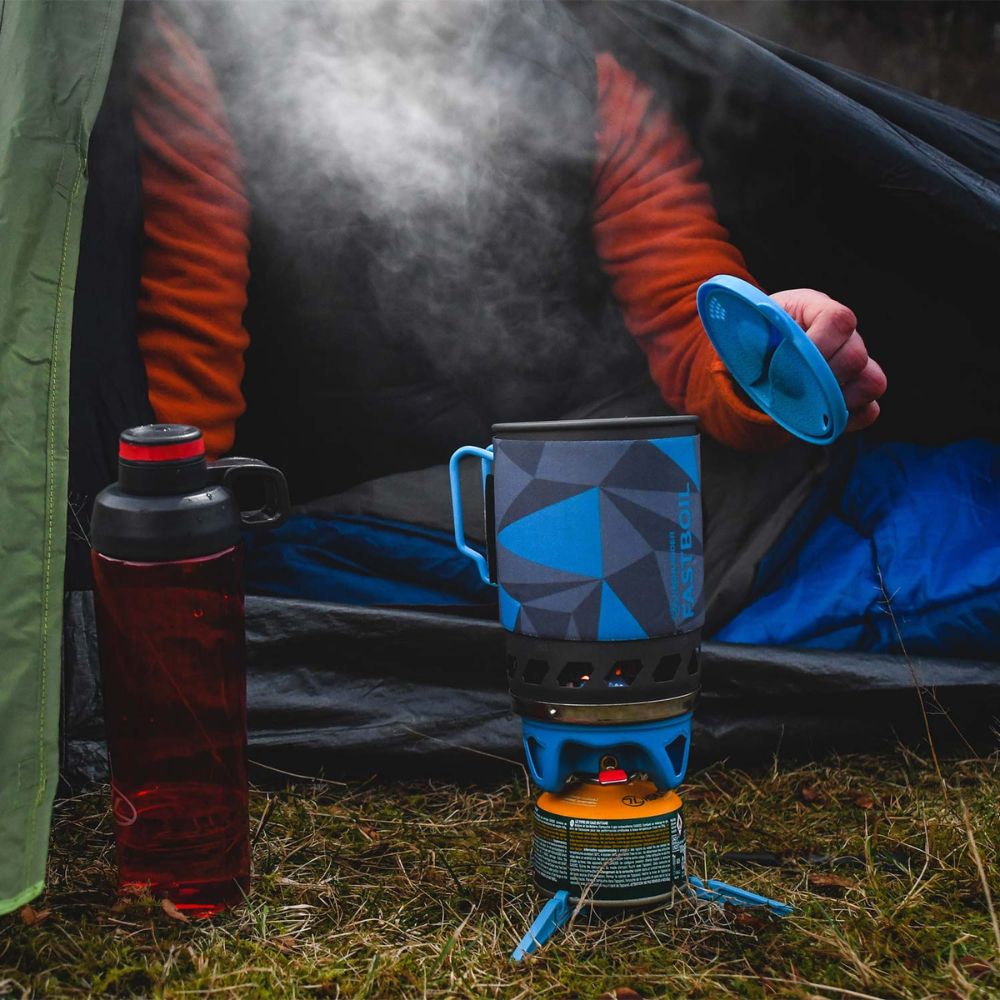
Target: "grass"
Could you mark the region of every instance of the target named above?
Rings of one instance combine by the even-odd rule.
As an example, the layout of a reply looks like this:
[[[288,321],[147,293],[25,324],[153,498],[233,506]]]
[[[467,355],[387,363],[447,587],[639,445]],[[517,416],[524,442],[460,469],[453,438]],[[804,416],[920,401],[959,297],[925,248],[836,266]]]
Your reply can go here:
[[[686,902],[604,919],[585,911],[538,956],[517,967],[506,958],[539,906],[526,861],[530,841],[524,780],[493,788],[462,787],[427,781],[305,784],[252,795],[255,879],[249,904],[212,922],[180,923],[150,899],[115,908],[112,833],[105,788],[57,803],[47,894],[33,906],[49,915],[29,926],[17,913],[0,920],[0,996],[54,995],[365,997],[413,996],[596,997],[603,995],[654,997],[1000,997],[1000,938],[989,889],[1000,892],[996,860],[1000,841],[1000,764],[994,759],[944,762],[940,776],[932,764],[902,749],[891,757],[843,758],[811,766],[746,773],[719,764],[690,778],[685,793],[691,871],[744,885],[797,906],[796,915],[783,920]],[[738,861],[726,852],[763,855]]]

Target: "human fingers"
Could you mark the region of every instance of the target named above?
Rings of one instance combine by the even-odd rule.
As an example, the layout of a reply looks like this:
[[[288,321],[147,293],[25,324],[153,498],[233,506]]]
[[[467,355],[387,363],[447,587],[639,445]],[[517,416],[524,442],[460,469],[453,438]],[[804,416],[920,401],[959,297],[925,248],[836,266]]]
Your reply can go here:
[[[842,386],[846,407],[852,412],[864,406],[871,401],[879,399],[885,392],[887,385],[887,379],[880,366],[873,359],[869,358],[867,363],[861,372]]]
[[[880,407],[878,401],[872,400],[860,409],[850,413],[846,428],[847,432],[859,431],[871,425],[878,417],[880,413]]]
[[[859,377],[866,368],[870,359],[866,344],[857,330],[853,331],[843,340],[838,349],[825,357],[839,384],[844,385]]]
[[[818,306],[811,316],[811,322],[804,316],[803,326],[808,336],[817,347],[824,358],[829,361],[842,351],[852,338],[857,336],[857,320],[855,314],[846,306],[831,299],[827,299],[825,304]]]

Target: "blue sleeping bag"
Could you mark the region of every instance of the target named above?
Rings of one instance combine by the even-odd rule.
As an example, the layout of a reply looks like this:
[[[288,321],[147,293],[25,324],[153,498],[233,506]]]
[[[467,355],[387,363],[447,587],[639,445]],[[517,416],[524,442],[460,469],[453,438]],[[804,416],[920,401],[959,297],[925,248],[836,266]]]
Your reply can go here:
[[[1000,447],[983,441],[968,441],[937,448],[894,443],[860,451],[845,488],[833,501],[834,508],[804,540],[795,537],[802,527],[793,522],[760,567],[758,592],[747,607],[714,637],[725,642],[890,652],[978,657],[1000,657]]]
[[[845,485],[818,491],[762,562],[752,601],[713,638],[727,642],[898,653],[901,641],[910,654],[1000,657],[1000,447],[981,441],[969,441],[938,448],[898,444],[859,450]],[[455,550],[452,534],[387,519],[350,515],[292,517],[280,530],[247,535],[249,592],[355,605],[464,606],[495,603],[495,591],[481,581],[473,564]]]
[[[474,564],[456,550],[452,534],[393,520],[366,516],[338,515],[321,517],[293,516],[276,531],[246,532],[247,562],[246,578],[248,593],[355,605],[466,606],[496,602],[495,589],[483,583]]]

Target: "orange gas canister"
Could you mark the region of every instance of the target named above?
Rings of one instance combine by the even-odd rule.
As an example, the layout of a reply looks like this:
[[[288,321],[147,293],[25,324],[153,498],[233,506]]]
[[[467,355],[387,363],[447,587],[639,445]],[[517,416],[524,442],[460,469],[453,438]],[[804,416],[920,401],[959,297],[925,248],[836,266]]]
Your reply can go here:
[[[589,905],[603,907],[639,906],[669,899],[675,887],[685,885],[685,835],[681,799],[673,790],[660,790],[650,781],[637,777],[629,780],[623,772],[604,772],[596,777],[572,782],[558,793],[543,793],[533,808],[532,868],[539,887],[551,894],[566,890],[573,901],[584,897]]]

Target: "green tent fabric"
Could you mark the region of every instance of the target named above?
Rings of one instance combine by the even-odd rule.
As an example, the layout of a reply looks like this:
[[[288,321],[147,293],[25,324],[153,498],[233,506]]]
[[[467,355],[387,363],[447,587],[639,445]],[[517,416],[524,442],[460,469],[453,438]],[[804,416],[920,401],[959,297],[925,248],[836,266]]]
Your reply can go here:
[[[52,804],[57,783],[62,611],[68,476],[68,411],[70,332],[82,213],[87,184],[86,161],[89,138],[103,98],[122,15],[122,0],[48,3],[0,0],[0,121],[5,123],[0,155],[0,462],[4,474],[0,497],[0,636],[4,637],[0,683],[0,915],[22,906],[43,889]]]

